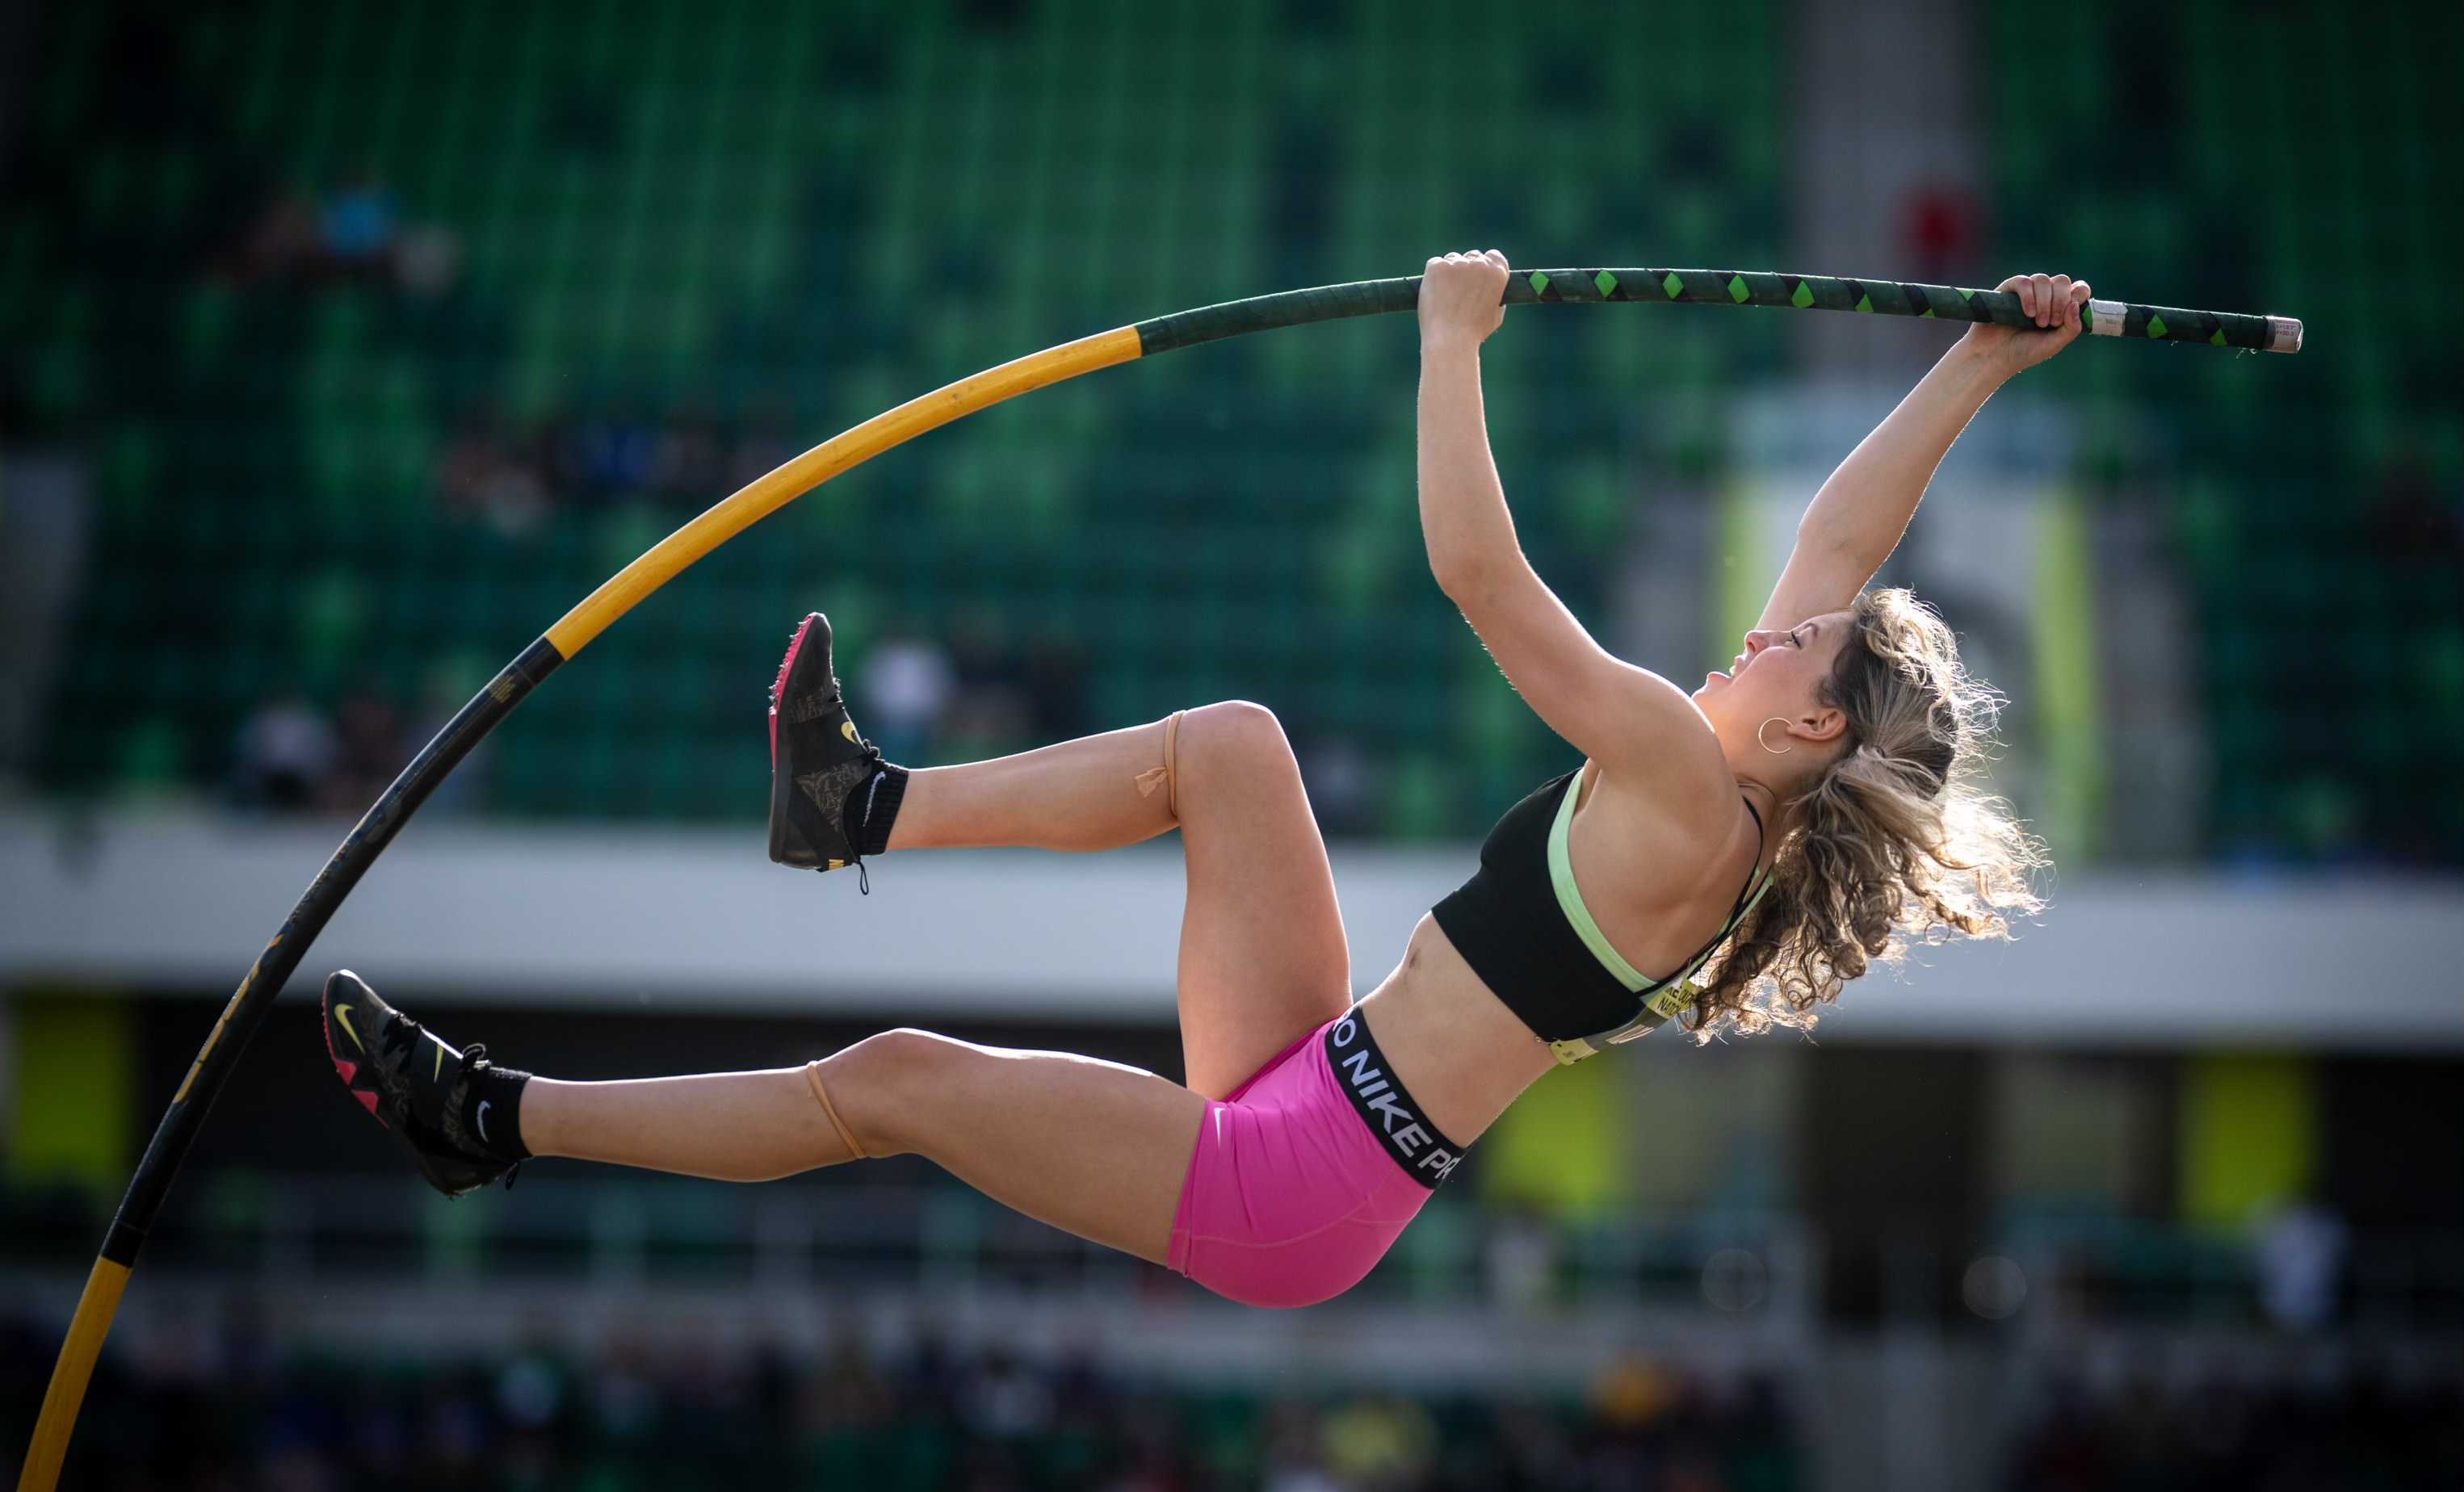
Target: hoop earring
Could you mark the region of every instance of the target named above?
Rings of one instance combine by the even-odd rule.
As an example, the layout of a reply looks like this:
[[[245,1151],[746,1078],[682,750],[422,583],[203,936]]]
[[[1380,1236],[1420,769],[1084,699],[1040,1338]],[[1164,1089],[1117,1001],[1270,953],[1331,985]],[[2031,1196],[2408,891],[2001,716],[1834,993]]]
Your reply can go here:
[[[1778,749],[1771,748],[1763,738],[1763,734],[1771,723],[1777,722],[1785,724],[1785,717],[1774,716],[1767,718],[1758,728],[1756,735],[1757,741],[1766,752],[1775,755],[1784,755],[1793,751],[1793,746]]]

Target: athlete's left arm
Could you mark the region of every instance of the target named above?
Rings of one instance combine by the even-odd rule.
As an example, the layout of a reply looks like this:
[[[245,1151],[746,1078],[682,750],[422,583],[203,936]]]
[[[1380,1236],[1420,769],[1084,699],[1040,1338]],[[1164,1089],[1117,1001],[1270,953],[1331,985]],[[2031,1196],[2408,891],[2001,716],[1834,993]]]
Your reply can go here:
[[[1814,616],[1847,606],[1897,547],[1939,465],[1965,428],[2004,381],[2065,349],[2081,333],[2080,309],[2091,296],[2089,285],[2063,275],[2014,275],[1996,288],[2015,294],[2042,332],[1981,323],[1970,328],[1888,416],[1836,470],[1801,518],[1794,549],[1756,626],[1784,631]]]
[[[1706,784],[1727,782],[1717,738],[1692,699],[1666,679],[1616,658],[1602,647],[1537,575],[1520,547],[1486,436],[1481,384],[1479,345],[1499,324],[1507,266],[1492,252],[1429,260],[1421,292],[1422,369],[1419,403],[1418,475],[1420,516],[1433,577],[1462,611],[1516,691],[1551,730],[1621,779],[1664,785],[1669,801],[1733,804],[1704,791]]]

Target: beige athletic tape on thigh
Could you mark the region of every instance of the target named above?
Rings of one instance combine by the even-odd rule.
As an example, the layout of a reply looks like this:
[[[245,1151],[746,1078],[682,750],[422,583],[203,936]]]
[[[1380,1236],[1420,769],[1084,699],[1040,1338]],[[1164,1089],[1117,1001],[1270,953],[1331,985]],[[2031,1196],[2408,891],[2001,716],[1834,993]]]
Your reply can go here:
[[[1177,711],[1166,720],[1163,748],[1163,764],[1137,775],[1135,781],[1142,798],[1150,797],[1159,784],[1166,790],[1168,812],[1177,820],[1173,768],[1177,727],[1185,711]]]
[[[841,1140],[850,1152],[854,1159],[869,1158],[850,1130],[840,1117],[826,1092],[820,1074],[820,1061],[805,1064],[804,1071],[811,1090]]]

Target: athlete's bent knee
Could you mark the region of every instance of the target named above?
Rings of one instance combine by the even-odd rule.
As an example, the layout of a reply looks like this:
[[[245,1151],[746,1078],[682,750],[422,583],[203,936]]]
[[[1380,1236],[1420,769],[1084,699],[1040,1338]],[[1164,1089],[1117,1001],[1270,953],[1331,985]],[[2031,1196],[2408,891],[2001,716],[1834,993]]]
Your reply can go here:
[[[1243,699],[1215,703],[1189,713],[1182,743],[1183,772],[1204,770],[1209,763],[1237,759],[1265,762],[1295,770],[1290,743],[1277,716],[1265,707]]]
[[[1241,746],[1287,748],[1287,740],[1278,718],[1268,707],[1247,700],[1227,700],[1211,704],[1190,713],[1194,723],[1203,721],[1209,736]]]
[[[966,1048],[955,1040],[913,1028],[897,1028],[867,1038],[832,1056],[807,1064],[806,1074],[817,1100],[847,1147],[861,1158],[879,1158],[912,1152],[901,1118],[912,1112],[919,1095],[925,1095],[935,1073],[945,1073],[952,1060]]]

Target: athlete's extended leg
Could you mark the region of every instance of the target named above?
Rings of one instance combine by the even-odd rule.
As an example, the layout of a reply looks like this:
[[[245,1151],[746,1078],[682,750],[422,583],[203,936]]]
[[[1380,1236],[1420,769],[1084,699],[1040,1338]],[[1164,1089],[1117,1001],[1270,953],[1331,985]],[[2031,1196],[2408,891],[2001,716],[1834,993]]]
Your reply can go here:
[[[909,1029],[878,1035],[805,1068],[607,1083],[562,1083],[533,1077],[523,1090],[518,1118],[531,1152],[604,1161],[729,1180],[758,1181],[855,1159],[849,1140],[868,1157],[919,1152],[998,1201],[1067,1231],[1160,1264],[1168,1259],[1175,1210],[1205,1105],[1188,1089],[1138,1069],[1071,1054],[997,1049]]]
[[[539,1153],[603,1161],[726,1180],[759,1181],[860,1158],[920,1152],[996,1199],[1068,1232],[1168,1264],[1173,1220],[1206,1104],[1194,1093],[1147,1071],[1070,1054],[995,1049],[903,1028],[871,1038],[804,1068],[602,1083],[561,1083],[493,1065],[477,1045],[456,1050],[344,970],[326,981],[322,1021],[328,1054],[352,1096],[407,1145],[423,1175],[451,1196],[476,1190]]]

